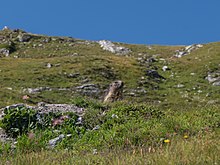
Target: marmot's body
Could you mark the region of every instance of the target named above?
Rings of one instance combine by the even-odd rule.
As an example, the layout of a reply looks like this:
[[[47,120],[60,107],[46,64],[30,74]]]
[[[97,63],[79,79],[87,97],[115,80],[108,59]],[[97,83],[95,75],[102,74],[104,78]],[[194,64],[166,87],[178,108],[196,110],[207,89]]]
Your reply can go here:
[[[108,92],[104,99],[105,104],[107,102],[113,102],[119,100],[123,99],[122,98],[123,89],[123,85],[124,85],[122,81],[118,80],[119,81],[114,81],[114,82],[110,84]]]

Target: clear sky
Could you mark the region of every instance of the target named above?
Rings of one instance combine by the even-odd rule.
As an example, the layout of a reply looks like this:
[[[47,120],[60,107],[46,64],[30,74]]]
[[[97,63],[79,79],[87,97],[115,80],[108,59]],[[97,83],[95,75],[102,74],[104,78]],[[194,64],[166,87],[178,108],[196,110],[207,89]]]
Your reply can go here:
[[[182,44],[186,45],[196,43],[205,43],[209,42],[220,41],[220,0],[2,0],[0,10],[0,28],[7,26],[13,29],[18,28],[34,33],[57,36],[70,36],[76,38],[92,40],[98,40],[105,39],[119,42],[143,44],[152,44],[175,45]]]

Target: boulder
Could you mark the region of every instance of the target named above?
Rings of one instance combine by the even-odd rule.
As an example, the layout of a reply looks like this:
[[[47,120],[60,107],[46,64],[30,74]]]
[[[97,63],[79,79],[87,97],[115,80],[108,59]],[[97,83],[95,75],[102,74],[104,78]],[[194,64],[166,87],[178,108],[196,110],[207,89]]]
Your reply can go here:
[[[212,84],[214,86],[220,86],[220,71],[217,71],[213,72],[209,72],[206,78],[207,81],[208,79],[208,82]]]
[[[173,56],[180,58],[183,56],[190,54],[191,52],[196,50],[204,46],[200,44],[194,44],[192,45],[186,46],[186,47],[180,50],[177,50],[175,55]]]
[[[98,96],[100,93],[101,92],[98,85],[94,84],[86,84],[76,87],[76,91],[84,95],[89,96]]]
[[[19,34],[17,38],[18,38],[19,42],[28,42],[32,37],[33,36],[27,33],[21,33],[23,34]]]
[[[163,66],[162,69],[164,71],[170,70],[171,69],[167,66]]]
[[[36,110],[40,113],[47,113],[47,114],[52,112],[53,113],[62,112],[60,113],[65,112],[73,112],[79,115],[82,115],[84,113],[84,109],[76,106],[72,104],[49,104],[42,102],[41,102],[35,107],[32,108]]]
[[[120,55],[125,55],[131,52],[129,49],[121,46],[117,46],[110,41],[104,40],[102,40],[98,42],[103,50],[110,51],[112,53],[114,53]]]
[[[146,73],[147,76],[153,79],[166,79],[164,77],[159,74],[156,70],[147,70]]]
[[[8,26],[4,26],[2,30],[10,30]]]
[[[23,92],[26,92],[30,94],[34,94],[39,93],[45,91],[49,91],[53,90],[49,87],[40,87],[36,88],[28,88],[23,90]]]
[[[9,51],[7,48],[4,48],[0,49],[0,54],[4,55],[4,56],[8,57],[10,53],[10,49]]]
[[[62,134],[57,137],[53,139],[49,140],[49,146],[53,148],[54,147],[55,147],[58,142],[62,141],[62,140],[65,136],[66,135]]]

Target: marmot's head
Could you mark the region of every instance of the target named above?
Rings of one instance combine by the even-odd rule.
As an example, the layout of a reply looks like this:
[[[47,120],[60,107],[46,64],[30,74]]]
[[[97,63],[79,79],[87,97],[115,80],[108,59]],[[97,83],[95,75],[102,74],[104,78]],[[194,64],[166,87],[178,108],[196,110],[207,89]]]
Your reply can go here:
[[[121,80],[116,80],[118,81],[114,81],[114,82],[110,84],[110,90],[113,91],[117,90],[122,89],[124,84]]]

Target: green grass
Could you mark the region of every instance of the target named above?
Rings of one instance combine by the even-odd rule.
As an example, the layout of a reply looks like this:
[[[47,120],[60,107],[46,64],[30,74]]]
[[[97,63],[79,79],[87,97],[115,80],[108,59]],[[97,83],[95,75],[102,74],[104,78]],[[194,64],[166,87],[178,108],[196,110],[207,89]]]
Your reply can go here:
[[[91,164],[143,164],[183,164],[189,165],[193,164],[197,165],[202,164],[219,164],[220,160],[218,156],[220,151],[219,147],[220,143],[218,137],[220,135],[209,131],[209,133],[204,133],[194,137],[189,137],[187,140],[182,137],[172,138],[170,144],[163,144],[158,147],[149,146],[147,147],[137,147],[124,150],[97,150],[97,154],[94,155],[92,151],[86,153],[84,152],[78,152],[73,150],[67,151],[63,150],[59,150],[51,151],[43,150],[36,152],[17,153],[10,156],[6,154],[1,157],[1,164],[14,164],[18,165],[41,164]]]
[[[72,103],[78,106],[86,108],[85,121],[84,125],[80,127],[68,122],[62,127],[55,128],[61,132],[54,132],[54,127],[49,127],[44,130],[38,128],[29,130],[36,135],[34,139],[29,139],[27,134],[23,133],[18,137],[17,149],[11,151],[10,144],[2,144],[0,150],[1,156],[0,163],[5,164],[170,164],[219,164],[220,160],[216,155],[220,154],[219,143],[219,128],[220,114],[219,110],[220,104],[219,96],[220,90],[219,86],[212,86],[205,78],[208,72],[218,71],[220,58],[220,42],[206,44],[201,48],[181,58],[174,58],[175,51],[185,46],[136,45],[120,43],[115,44],[129,48],[132,52],[125,56],[116,55],[101,49],[98,43],[65,37],[58,37],[38,35],[34,35],[29,42],[23,43],[18,41],[17,37],[20,32],[14,32],[10,30],[0,31],[0,36],[4,37],[6,41],[0,41],[0,48],[7,48],[11,50],[10,57],[0,57],[0,107],[22,102],[33,105],[39,102],[56,103]],[[108,88],[109,83],[118,79],[122,80],[125,84],[123,102],[118,102],[111,104],[104,104],[100,102],[104,94],[104,90]],[[97,84],[101,91],[100,96],[85,98],[80,93],[76,91],[76,87],[84,84]],[[53,150],[46,148],[49,139],[57,137],[61,133],[72,134],[72,138],[66,138]],[[150,69],[156,70],[167,80],[158,80],[147,77],[145,72]],[[49,86],[53,91],[45,91],[34,94],[29,94],[23,89]],[[152,63],[142,62],[152,57],[156,60]],[[27,94],[31,97],[27,100],[22,100],[22,96]],[[165,72],[161,68],[166,65],[171,69]],[[69,78],[68,74],[79,74],[74,78]],[[96,131],[91,130],[99,124],[100,129]],[[165,138],[172,141],[168,144],[164,143]],[[98,155],[93,155],[93,149],[97,149]],[[58,88],[67,88],[67,91],[59,91]],[[48,63],[52,64],[51,68],[45,67]],[[190,137],[184,140],[184,134]],[[177,86],[183,84],[182,88]]]
[[[7,161],[11,164],[22,164],[26,159],[26,163],[33,164],[37,161],[41,164],[47,163],[51,161],[56,164],[60,163],[67,164],[73,162],[77,162],[77,164],[90,164],[94,163],[109,164],[134,164],[134,162],[141,164],[146,161],[149,164],[168,162],[172,164],[211,164],[219,162],[218,154],[220,149],[218,136],[220,135],[219,124],[220,114],[219,107],[212,106],[192,108],[188,107],[184,108],[180,108],[177,110],[151,106],[144,104],[131,104],[120,102],[112,104],[104,105],[96,101],[86,100],[82,98],[78,98],[72,102],[77,105],[87,109],[84,119],[83,125],[80,126],[74,125],[74,118],[67,119],[64,124],[55,128],[49,124],[43,129],[36,127],[32,124],[31,127],[26,128],[24,132],[17,139],[16,149],[12,150],[6,144],[2,144],[0,151],[2,155],[1,162]],[[64,138],[54,149],[48,148],[48,141],[60,135],[61,134],[72,134],[72,136]],[[27,112],[19,113],[10,110],[11,113],[15,113],[17,116],[11,115],[14,119],[10,121],[16,124],[18,119],[23,117]],[[47,123],[52,122],[52,116],[46,119]],[[94,131],[93,128],[99,124],[100,129]],[[165,142],[166,138],[170,140],[170,144]],[[94,149],[97,150],[97,154],[93,155]],[[26,135],[26,130],[30,131]],[[30,137],[30,133],[35,136]],[[5,118],[10,118],[10,115]]]

